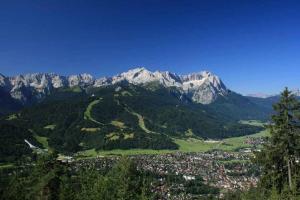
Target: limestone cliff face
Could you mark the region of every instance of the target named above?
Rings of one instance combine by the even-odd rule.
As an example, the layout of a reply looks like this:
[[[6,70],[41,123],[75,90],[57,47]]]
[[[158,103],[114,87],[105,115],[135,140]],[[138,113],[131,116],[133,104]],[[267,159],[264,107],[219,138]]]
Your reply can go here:
[[[203,104],[209,104],[216,100],[219,95],[226,95],[228,92],[227,88],[217,76],[209,72],[205,71],[182,76],[179,76],[174,73],[168,72],[161,72],[159,71],[151,72],[144,68],[137,68],[129,71],[113,77],[111,83],[112,84],[125,80],[133,84],[140,84],[140,85],[154,81],[158,81],[162,85],[166,87],[176,87],[186,94],[195,102]],[[110,84],[107,81],[106,84]]]
[[[174,73],[157,71],[152,72],[144,68],[136,68],[112,77],[107,77],[95,79],[89,74],[83,74],[67,76],[63,76],[51,73],[40,73],[21,75],[11,77],[7,77],[1,74],[0,75],[0,87],[9,93],[11,97],[25,104],[34,99],[41,99],[52,92],[54,88],[69,87],[73,87],[78,86],[82,88],[93,87],[103,87],[125,81],[137,85],[144,85],[151,82],[158,82],[165,87],[175,87],[184,94],[185,94],[195,102],[203,104],[209,104],[216,100],[219,95],[225,96],[228,92],[227,88],[217,76],[209,72],[205,71],[181,76]]]

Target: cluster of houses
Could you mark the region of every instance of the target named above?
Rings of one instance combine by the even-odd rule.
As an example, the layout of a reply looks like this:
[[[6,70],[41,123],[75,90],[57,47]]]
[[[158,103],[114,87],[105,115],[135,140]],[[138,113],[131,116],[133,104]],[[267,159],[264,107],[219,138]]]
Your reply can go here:
[[[252,146],[258,146],[264,144],[266,139],[263,137],[249,137],[251,136],[247,137],[246,138],[244,142],[244,144],[248,144]]]
[[[184,182],[195,180],[195,177],[200,176],[205,184],[218,188],[222,191],[226,191],[230,190],[239,189],[243,190],[256,185],[258,181],[258,174],[255,166],[250,161],[253,154],[249,153],[216,151],[204,153],[187,153],[179,152],[166,154],[150,155],[136,155],[128,157],[133,160],[137,165],[138,170],[147,171],[157,175],[159,184],[153,187],[153,192],[159,193],[167,199],[170,199],[170,195],[174,199],[184,199],[190,195],[184,192],[183,183],[168,184],[166,180],[167,175],[171,175],[180,176]],[[93,168],[99,170],[103,170],[111,168],[121,157],[116,156],[106,157],[99,157],[92,159],[84,159],[73,162],[75,169],[82,167],[89,168]],[[173,190],[182,191],[182,193],[172,194]]]
[[[205,183],[222,189],[226,189],[230,190],[235,189],[245,189],[251,185],[255,186],[258,180],[256,171],[251,169],[255,168],[255,166],[251,167],[253,165],[250,161],[252,154],[248,154],[236,152],[231,152],[215,151],[208,153],[182,153],[180,152],[172,154],[156,155],[145,155],[137,156],[138,162],[139,163],[138,167],[144,170],[153,172],[160,175],[171,174],[181,175],[186,180],[193,180],[197,176],[201,176]]]

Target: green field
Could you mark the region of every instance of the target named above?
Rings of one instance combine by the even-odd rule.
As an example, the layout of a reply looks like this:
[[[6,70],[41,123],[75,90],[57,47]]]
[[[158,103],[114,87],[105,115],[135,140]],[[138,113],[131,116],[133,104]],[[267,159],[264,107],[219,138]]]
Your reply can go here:
[[[161,150],[143,149],[131,149],[125,150],[121,149],[117,149],[106,151],[96,151],[95,149],[91,149],[89,150],[83,151],[79,153],[79,157],[92,157],[99,156],[116,155],[130,155],[147,154],[161,154],[174,152],[175,151],[169,150]]]
[[[143,116],[142,116],[138,113],[137,113],[130,109],[126,107],[125,108],[127,111],[128,112],[137,117],[138,118],[138,122],[141,129],[145,131],[147,133],[156,133],[148,129],[145,125],[144,119]]]
[[[0,170],[3,169],[11,168],[15,166],[14,165],[10,163],[1,163],[0,166]]]
[[[12,114],[11,116],[10,114],[6,120],[10,121],[11,120],[17,119],[17,115],[16,114]]]
[[[198,139],[192,139],[194,138],[186,139],[175,139],[175,141],[179,146],[179,150],[183,152],[203,152],[208,151],[214,149],[218,149],[226,151],[233,151],[239,148],[243,148],[250,147],[250,145],[246,144],[243,143],[247,137],[263,137],[268,135],[268,132],[269,131],[265,130],[258,133],[251,135],[244,136],[238,137],[234,137],[214,142],[210,142]]]
[[[48,138],[46,137],[39,136],[35,134],[34,136],[37,141],[43,145],[43,148],[48,149],[49,151]]]
[[[55,129],[56,125],[52,124],[45,126],[44,129],[48,129],[53,130]]]
[[[243,142],[247,137],[264,137],[269,135],[269,131],[268,130],[264,130],[262,131],[252,135],[243,136],[239,137],[235,137],[222,140],[226,143],[229,144],[230,144],[237,148],[240,147],[246,147],[250,145],[244,145]]]
[[[199,139],[191,138],[187,138],[189,139],[175,139],[175,143],[179,145],[179,151],[186,152],[204,152],[209,150],[212,149],[217,148],[215,147],[219,146],[219,142],[217,143],[208,143],[203,140]]]
[[[94,105],[98,104],[101,100],[101,98],[96,100],[95,100],[90,103],[87,108],[85,112],[84,113],[84,119],[92,121],[98,124],[99,124],[103,125],[101,124],[103,123],[99,122],[92,117],[91,112]]]
[[[110,155],[126,155],[149,154],[159,154],[170,153],[178,151],[183,152],[204,152],[215,149],[218,149],[226,151],[233,151],[239,148],[251,147],[247,144],[243,144],[244,140],[248,137],[263,137],[268,135],[269,133],[266,129],[258,133],[246,136],[230,138],[218,141],[207,141],[199,139],[192,138],[184,139],[174,139],[175,143],[179,145],[179,150],[163,150],[141,149],[132,149],[126,150],[118,149],[106,151],[97,151],[94,149],[92,149],[80,152],[80,156],[85,157],[105,156]]]
[[[149,154],[161,154],[174,152],[178,151],[185,152],[204,152],[215,149],[218,149],[226,151],[233,151],[239,148],[251,147],[247,144],[243,144],[244,140],[248,137],[263,137],[268,135],[270,133],[266,130],[265,130],[258,133],[251,135],[239,137],[234,137],[222,140],[216,141],[207,141],[199,139],[194,138],[182,139],[174,139],[175,143],[179,145],[179,150],[163,150],[141,149],[132,149],[126,150],[118,149],[106,151],[97,151],[94,149],[92,149],[80,152],[80,157],[93,157],[97,156],[118,155],[126,155]],[[38,142],[42,144],[44,148],[49,149],[48,138],[36,135],[34,136]]]

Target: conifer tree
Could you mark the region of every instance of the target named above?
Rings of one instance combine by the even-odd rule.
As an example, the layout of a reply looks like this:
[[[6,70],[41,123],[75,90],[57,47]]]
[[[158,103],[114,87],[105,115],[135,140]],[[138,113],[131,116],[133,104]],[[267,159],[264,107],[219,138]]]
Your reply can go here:
[[[274,186],[279,194],[284,190],[285,186],[288,186],[290,193],[296,186],[294,180],[297,173],[296,169],[298,164],[300,143],[299,142],[299,118],[297,113],[299,113],[299,103],[293,94],[286,88],[281,94],[281,97],[279,102],[273,106],[274,112],[272,116],[272,120],[268,127],[270,131],[270,136],[262,151],[258,155],[258,160],[262,167],[262,175],[261,184],[266,190],[264,191],[271,191]]]

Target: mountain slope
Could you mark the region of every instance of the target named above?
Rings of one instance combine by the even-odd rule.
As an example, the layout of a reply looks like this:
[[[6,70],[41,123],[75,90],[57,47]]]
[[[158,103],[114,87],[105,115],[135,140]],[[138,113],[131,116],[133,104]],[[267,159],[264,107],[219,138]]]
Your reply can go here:
[[[4,149],[12,149],[18,147],[26,148],[22,141],[27,140],[31,143],[42,148],[49,148],[66,153],[73,153],[84,150],[94,149],[99,150],[140,148],[145,149],[177,149],[178,145],[173,141],[178,138],[189,138],[218,139],[255,133],[263,128],[239,123],[240,120],[255,119],[266,120],[270,111],[269,107],[257,100],[242,96],[227,89],[220,79],[209,72],[204,72],[181,76],[168,72],[151,72],[143,68],[137,68],[110,78],[93,79],[90,75],[86,74],[65,77],[53,74],[35,74],[12,77],[0,76],[0,110],[4,116],[0,120],[0,126],[10,131],[4,134],[1,133],[0,141]],[[5,158],[23,155],[13,155],[13,151],[7,151]],[[8,135],[18,138],[14,143],[12,139],[6,142]],[[14,111],[14,114],[6,115],[9,111]],[[48,146],[43,146],[46,140]]]
[[[112,77],[95,79],[90,74],[85,74],[66,76],[62,76],[51,73],[41,73],[21,75],[13,77],[6,77],[0,73],[0,87],[8,93],[12,99],[23,105],[30,105],[39,102],[52,93],[55,89],[62,88],[69,88],[78,87],[82,89],[85,89],[89,87],[94,87],[94,88],[112,85],[125,81],[135,85],[143,85],[155,82],[166,88],[171,87],[176,87],[183,94],[188,95],[191,100],[197,103],[205,104],[209,104],[216,100],[218,96],[223,96],[227,94],[227,90],[225,86],[219,78],[211,73],[206,71],[183,76],[179,76],[170,72],[162,72],[158,71],[152,72],[144,68],[136,68]]]
[[[251,98],[245,97],[241,95],[231,91],[229,91],[227,95],[219,98],[214,102],[207,106],[217,112],[229,117],[236,119],[236,120],[247,119],[251,120],[252,119],[256,119],[264,121],[268,119],[272,110],[272,106],[267,106],[257,101],[257,98]]]
[[[0,121],[1,125],[11,125],[19,128],[23,130],[32,130],[31,138],[35,135],[42,136],[48,138],[48,143],[50,147],[61,152],[74,152],[91,149],[128,149],[133,148],[156,149],[176,149],[179,147],[174,143],[173,138],[197,137],[206,138],[220,138],[250,134],[258,131],[262,128],[248,125],[240,124],[235,116],[229,115],[225,115],[221,112],[216,112],[213,108],[206,105],[194,103],[178,89],[174,87],[166,88],[160,85],[153,84],[141,86],[133,85],[125,81],[105,87],[96,88],[92,86],[86,90],[77,91],[78,89],[71,90],[68,88],[57,88],[39,104],[24,109],[14,117],[6,117]],[[20,134],[20,138],[31,140]],[[225,107],[225,112],[232,112]],[[1,141],[4,145],[6,141]]]

